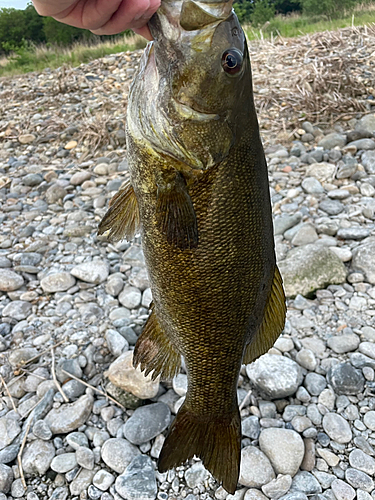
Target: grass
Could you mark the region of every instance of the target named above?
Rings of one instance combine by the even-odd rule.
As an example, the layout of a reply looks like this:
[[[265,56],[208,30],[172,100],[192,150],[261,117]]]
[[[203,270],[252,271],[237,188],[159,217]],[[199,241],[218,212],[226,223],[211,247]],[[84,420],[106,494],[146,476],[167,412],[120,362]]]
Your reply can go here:
[[[255,28],[251,26],[244,27],[249,40],[257,40],[265,38],[269,38],[279,36],[286,38],[295,37],[318,32],[331,31],[352,26],[359,26],[375,22],[375,2],[361,5],[353,13],[349,13],[340,19],[329,19],[323,16],[313,18],[298,14],[294,14],[287,16],[276,16],[270,21],[265,24],[262,28]]]
[[[0,76],[13,76],[24,73],[35,71],[39,72],[46,68],[55,69],[63,65],[74,67],[111,54],[139,49],[145,47],[146,42],[141,36],[125,36],[112,41],[108,41],[97,44],[81,43],[77,43],[68,48],[56,46],[40,46],[36,47],[30,46],[26,46],[18,50],[17,53],[9,57],[0,59]]]
[[[145,47],[145,40],[138,36],[125,36],[114,41],[108,41],[97,44],[79,43],[75,44],[69,48],[64,48],[56,46],[49,47],[43,46],[36,47],[26,46],[10,57],[0,59],[0,76],[12,76],[33,71],[39,72],[46,68],[54,69],[64,65],[75,67],[107,55],[141,48]],[[286,16],[277,16],[260,28],[249,26],[244,27],[249,40],[256,40],[281,36],[286,38],[319,32],[336,30],[354,25],[358,26],[375,22],[375,2],[366,3],[357,7],[354,14],[348,14],[340,19],[328,19],[324,16],[313,18],[297,14]]]

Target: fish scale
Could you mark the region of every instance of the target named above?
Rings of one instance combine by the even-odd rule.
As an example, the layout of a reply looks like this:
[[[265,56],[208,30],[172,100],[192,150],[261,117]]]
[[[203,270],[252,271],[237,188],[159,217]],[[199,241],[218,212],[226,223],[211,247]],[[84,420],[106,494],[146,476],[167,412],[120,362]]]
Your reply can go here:
[[[176,1],[167,0],[149,23],[154,42],[148,46],[130,91],[127,124],[127,142],[130,182],[115,198],[100,226],[100,233],[107,231],[115,239],[125,236],[130,239],[139,225],[153,299],[152,312],[135,347],[134,364],[154,377],[171,378],[179,372],[182,354],[185,360],[188,382],[186,398],[170,428],[160,455],[158,468],[162,472],[180,464],[196,455],[228,492],[234,493],[239,475],[241,440],[241,429],[236,390],[241,364],[251,362],[270,348],[283,329],[285,317],[285,299],[275,257],[267,168],[253,100],[250,62],[245,37],[236,17],[231,11],[232,2]]]

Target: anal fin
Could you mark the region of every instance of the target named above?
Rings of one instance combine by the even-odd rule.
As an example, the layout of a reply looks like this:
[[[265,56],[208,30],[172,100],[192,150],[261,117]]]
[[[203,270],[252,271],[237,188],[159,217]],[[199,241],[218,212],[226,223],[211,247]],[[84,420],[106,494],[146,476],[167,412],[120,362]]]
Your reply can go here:
[[[151,314],[148,319],[144,328],[135,346],[133,360],[134,367],[140,366],[141,370],[144,371],[146,376],[153,371],[152,378],[154,381],[159,375],[163,379],[172,379],[179,371],[181,363],[181,356],[173,346],[168,338],[162,330],[157,319],[155,312],[152,310]]]
[[[283,288],[282,278],[278,268],[276,265],[272,285],[264,313],[263,321],[255,335],[255,336],[247,347],[243,359],[243,363],[247,364],[252,362],[271,348],[283,330],[285,322],[286,310],[285,296]]]
[[[130,182],[127,182],[123,188],[111,199],[109,209],[103,218],[99,226],[98,232],[99,236],[109,230],[108,237],[110,241],[116,242],[125,238],[129,241],[134,238],[134,236],[139,229],[140,223],[139,209],[138,204],[134,190]]]
[[[177,172],[171,182],[161,182],[158,187],[156,213],[157,223],[160,231],[166,235],[168,243],[181,249],[194,248],[198,246],[198,229],[196,216],[192,201],[188,192],[185,180],[181,174]]]
[[[164,472],[185,462],[195,455],[202,459],[204,465],[216,479],[229,493],[234,494],[238,482],[240,465],[241,443],[241,422],[237,404],[230,415],[198,415],[188,409],[185,403],[180,409],[170,428],[159,457],[158,464],[158,471]]]

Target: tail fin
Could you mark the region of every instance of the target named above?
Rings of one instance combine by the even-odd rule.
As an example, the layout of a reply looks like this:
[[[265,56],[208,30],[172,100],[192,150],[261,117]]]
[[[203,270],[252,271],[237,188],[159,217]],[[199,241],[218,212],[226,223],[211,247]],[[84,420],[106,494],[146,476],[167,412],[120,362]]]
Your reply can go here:
[[[195,455],[202,459],[203,464],[211,473],[217,481],[222,483],[223,487],[230,493],[234,494],[238,482],[241,450],[241,422],[238,407],[234,409],[233,413],[227,417],[213,419],[211,415],[202,416],[194,414],[182,406],[170,428],[159,458],[158,466],[159,472],[164,472],[183,463]]]

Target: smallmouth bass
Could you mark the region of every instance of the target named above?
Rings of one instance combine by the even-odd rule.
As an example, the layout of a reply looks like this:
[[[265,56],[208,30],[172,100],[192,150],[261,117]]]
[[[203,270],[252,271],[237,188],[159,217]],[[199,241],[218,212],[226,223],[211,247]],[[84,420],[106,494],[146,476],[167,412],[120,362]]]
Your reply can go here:
[[[169,430],[157,465],[161,472],[177,466],[196,455],[228,492],[234,493],[239,475],[241,440],[241,425],[237,399],[237,385],[241,364],[253,361],[271,347],[283,329],[286,309],[281,277],[276,265],[267,169],[253,99],[250,61],[245,36],[232,9],[233,0],[164,0],[149,24],[154,40],[147,47],[130,91],[127,118],[127,140],[130,181],[111,201],[111,205],[99,228],[99,234],[108,231],[111,240],[131,239],[139,228],[153,296],[152,312],[135,346],[134,364],[154,377],[171,378],[179,372],[182,354],[185,360],[188,382],[186,398]]]

